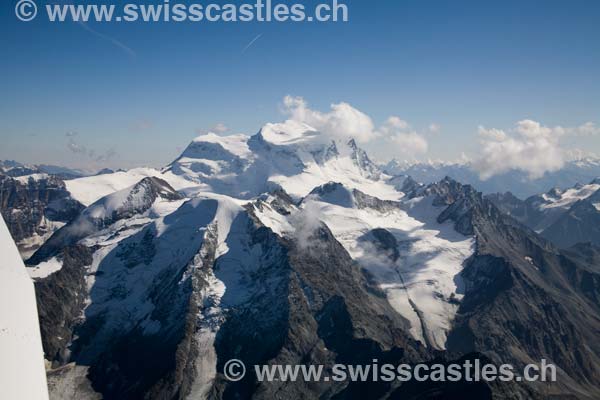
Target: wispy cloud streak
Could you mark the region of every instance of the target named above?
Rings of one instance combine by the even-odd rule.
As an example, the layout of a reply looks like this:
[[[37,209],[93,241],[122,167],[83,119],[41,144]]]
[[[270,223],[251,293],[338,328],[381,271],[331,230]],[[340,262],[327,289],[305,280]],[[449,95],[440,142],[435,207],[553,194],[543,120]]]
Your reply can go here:
[[[79,21],[78,23],[81,27],[94,35],[99,38],[107,41],[111,43],[115,46],[127,53],[130,57],[135,58],[137,55],[135,51],[120,41],[110,36],[97,31],[92,28],[84,22]]]
[[[245,46],[241,53],[243,54],[251,47],[255,44],[255,42],[259,40],[263,35],[264,34],[260,33]]]

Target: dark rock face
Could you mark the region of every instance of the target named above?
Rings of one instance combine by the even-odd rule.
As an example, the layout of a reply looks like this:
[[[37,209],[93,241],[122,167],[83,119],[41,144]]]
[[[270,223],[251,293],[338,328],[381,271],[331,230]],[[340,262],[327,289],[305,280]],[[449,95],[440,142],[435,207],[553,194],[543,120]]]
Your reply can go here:
[[[569,257],[579,260],[581,264],[586,265],[590,267],[590,271],[600,273],[600,246],[592,244],[591,242],[583,242],[575,245],[569,249],[565,250],[565,254]]]
[[[324,201],[344,207],[351,208],[354,204],[354,198],[351,191],[344,187],[341,183],[333,182],[328,183],[320,186],[312,190],[309,196],[312,196]]]
[[[474,234],[473,225],[474,212],[476,212],[476,205],[482,203],[482,195],[469,185],[464,186],[455,181],[447,177],[445,179],[436,184],[428,186],[422,191],[421,195],[425,195],[434,196],[433,203],[434,206],[447,206],[447,208],[439,215],[437,219],[439,223],[443,223],[449,220],[454,222],[456,231],[470,237]]]
[[[68,360],[67,347],[73,336],[73,330],[77,323],[83,309],[86,292],[85,281],[85,267],[90,265],[92,261],[92,251],[84,246],[77,246],[66,247],[62,252],[61,257],[63,265],[59,271],[42,280],[36,281],[35,286],[44,352],[48,360],[62,363]]]
[[[413,178],[409,176],[403,181],[401,186],[396,188],[398,189],[404,193],[410,198],[411,197],[416,193],[423,188],[423,184],[420,183],[413,179]]]
[[[352,193],[356,207],[360,209],[365,208],[370,208],[379,211],[383,212],[399,208],[400,207],[399,203],[393,201],[387,200],[382,200],[378,198],[364,193],[360,191],[355,189]]]
[[[561,266],[570,284],[593,305],[600,305],[600,248],[590,243],[580,243],[567,250],[563,251],[563,255],[561,258]]]
[[[31,166],[25,165],[15,161],[7,160],[5,161],[0,161],[0,173],[7,176],[12,177],[17,177],[29,175],[34,174],[40,172],[35,166]]]
[[[78,202],[71,198],[62,180],[52,175],[42,179],[30,179],[25,182],[0,174],[0,210],[14,239],[22,253],[29,253],[34,251],[43,239],[27,241],[35,236],[42,238],[51,234],[57,227],[55,223],[67,223],[73,220],[84,207]]]
[[[577,201],[566,213],[565,213],[558,218],[555,222],[542,232],[543,236],[561,248],[568,248],[573,246],[578,243],[590,242],[596,244],[600,244],[600,210],[598,210],[590,199]],[[600,203],[600,198],[597,202]]]
[[[260,279],[269,282],[278,277],[279,287],[229,314],[227,322],[221,328],[217,341],[218,371],[222,370],[223,363],[230,358],[239,358],[247,364],[321,364],[330,366],[337,362],[372,362],[373,358],[413,361],[426,357],[427,351],[407,335],[407,322],[393,311],[382,292],[371,285],[341,245],[333,236],[327,227],[321,226],[312,235],[306,244],[280,239],[267,228],[252,228],[268,249],[279,248],[276,265],[263,267],[270,271]],[[344,390],[346,383],[333,384],[301,382],[255,382],[252,375],[237,383],[227,383],[222,379],[218,380],[215,391],[225,398],[330,398],[333,394]],[[366,382],[363,389],[357,383],[352,391],[374,389]],[[385,394],[389,387],[380,388],[380,393]]]
[[[540,211],[538,207],[540,200],[539,196],[534,196],[524,200],[519,199],[510,192],[486,195],[486,198],[496,205],[501,211],[534,230],[544,218],[544,213]]]
[[[356,207],[360,209],[369,208],[382,212],[400,208],[400,203],[388,200],[382,200],[376,197],[364,193],[355,189],[351,190],[347,188],[342,184],[337,182],[329,182],[317,187],[310,192],[309,196],[314,196],[322,201],[348,208]]]
[[[323,164],[326,162],[339,156],[339,152],[335,141],[332,141],[330,145],[327,147],[311,153],[315,159],[319,164]]]
[[[600,327],[597,298],[597,270],[581,262],[574,261],[534,233],[501,212],[490,202],[480,197],[453,196],[463,203],[467,197],[472,206],[465,212],[454,212],[465,208],[452,205],[446,211],[453,209],[449,217],[458,223],[468,214],[477,242],[477,251],[463,272],[467,285],[466,292],[448,341],[448,350],[462,352],[479,351],[496,360],[520,365],[545,358],[554,361],[565,373],[558,383],[537,386],[536,390],[545,395],[554,391],[565,393],[576,391],[583,393],[581,398],[595,398],[598,394],[600,348],[594,338]],[[594,282],[582,293],[582,275]],[[464,194],[471,192],[467,187]]]
[[[578,243],[590,242],[600,245],[600,210],[597,206],[600,202],[600,190],[586,198],[579,200],[567,208],[559,207],[541,208],[540,205],[545,204],[548,199],[559,200],[564,193],[558,189],[554,189],[545,194],[533,196],[523,201],[515,197],[511,193],[490,195],[485,197],[491,201],[502,211],[537,232],[560,248],[566,249]],[[590,183],[597,184],[597,179]],[[580,189],[581,185],[575,187]]]
[[[363,176],[373,179],[377,179],[381,176],[381,172],[375,163],[370,160],[366,152],[362,149],[358,147],[354,139],[349,139],[351,140],[347,143],[352,151],[351,158],[353,161],[359,168]]]
[[[458,201],[464,199],[470,200],[471,202],[482,195],[476,191],[471,185],[463,185],[449,177],[446,177],[438,183],[424,187],[417,195],[423,195],[434,196],[433,204],[436,206],[445,206],[454,205]]]

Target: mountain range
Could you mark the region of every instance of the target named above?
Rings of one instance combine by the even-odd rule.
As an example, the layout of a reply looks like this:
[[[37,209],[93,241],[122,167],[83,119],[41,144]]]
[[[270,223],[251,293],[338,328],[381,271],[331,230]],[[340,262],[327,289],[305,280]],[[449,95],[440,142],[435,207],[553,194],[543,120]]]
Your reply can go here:
[[[291,121],[266,125],[254,136],[206,134],[195,139],[176,160],[161,170],[143,168],[69,179],[46,173],[1,177],[0,205],[35,285],[49,389],[51,399],[188,399],[297,398],[350,399],[358,398],[597,399],[600,395],[600,250],[589,238],[600,238],[596,230],[598,181],[521,200],[513,194],[494,195],[458,175],[423,178],[415,167],[398,171],[379,167],[354,140],[332,140],[306,124]],[[370,364],[374,358],[383,363],[449,363],[467,358],[520,367],[546,359],[558,366],[558,382],[408,382],[258,382],[250,374],[238,382],[228,382],[222,373],[225,361],[235,358],[253,364]],[[571,244],[561,236],[572,230],[586,231]]]
[[[426,184],[436,182],[447,176],[451,177],[463,183],[472,185],[485,194],[504,193],[508,191],[517,197],[524,199],[539,194],[544,193],[553,188],[567,189],[579,184],[584,184],[600,177],[600,159],[588,157],[569,161],[559,171],[547,172],[540,178],[531,179],[526,172],[515,170],[493,176],[487,179],[481,179],[480,175],[474,166],[469,161],[453,162],[416,162],[411,163],[394,160],[382,165],[380,169],[393,176],[402,175],[409,176],[418,181]]]
[[[529,197],[525,200],[520,200],[509,192],[502,194],[492,194],[487,197],[502,210],[562,248],[568,248],[578,243],[588,242],[600,246],[600,179],[597,178],[586,185],[578,184],[566,190],[554,188],[546,193]]]
[[[30,164],[25,164],[11,160],[0,161],[0,172],[1,174],[13,177],[18,177],[27,176],[35,174],[48,174],[63,179],[73,179],[96,174],[88,171],[81,170],[52,165],[40,164],[36,165]],[[98,172],[98,174],[101,173],[114,172],[109,169],[106,169]]]

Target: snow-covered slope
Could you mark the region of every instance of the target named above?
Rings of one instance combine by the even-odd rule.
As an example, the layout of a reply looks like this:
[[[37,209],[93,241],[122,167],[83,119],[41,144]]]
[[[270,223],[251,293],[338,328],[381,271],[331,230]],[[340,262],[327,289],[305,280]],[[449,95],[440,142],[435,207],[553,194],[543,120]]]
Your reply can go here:
[[[345,142],[332,141],[308,125],[292,121],[277,124],[266,124],[256,135],[249,137],[242,135],[223,137],[212,134],[198,137],[188,147],[181,156],[168,167],[168,171],[194,182],[208,186],[208,190],[240,198],[248,199],[281,186],[289,194],[297,198],[303,197],[315,187],[330,181],[341,182],[350,187],[360,189],[382,198],[396,199],[398,194],[393,188],[385,184],[385,180],[375,164],[371,162],[365,152],[356,146],[352,139]]]
[[[16,399],[41,400],[48,399],[44,361],[44,357],[41,340],[36,301],[33,284],[29,278],[17,249],[2,218],[0,216],[0,253],[2,257],[0,268],[0,353],[2,357],[0,368],[0,389],[1,397],[7,399]]]
[[[286,219],[269,205],[269,198],[256,209],[256,214],[264,224],[280,234],[293,236],[304,242],[309,236],[309,231],[316,228],[320,221],[324,222],[352,257],[373,276],[395,310],[411,322],[410,331],[414,338],[429,346],[439,349],[445,349],[446,339],[463,294],[463,285],[460,275],[465,262],[474,253],[474,239],[456,232],[450,222],[438,223],[437,218],[446,207],[433,205],[433,196],[406,199],[401,202],[383,201],[337,183],[329,183],[313,190],[303,201],[299,209],[291,212]]]
[[[83,359],[96,357],[101,344],[108,345],[110,340],[123,335],[137,327],[147,334],[152,334],[160,331],[162,323],[153,314],[155,306],[146,291],[170,270],[175,276],[201,248],[206,228],[213,220],[218,209],[218,201],[197,199],[189,202],[170,215],[163,217],[141,228],[135,227],[121,233],[119,238],[109,237],[103,232],[87,239],[85,244],[98,246],[102,249],[97,252],[90,270],[91,276],[88,282],[90,289],[88,304],[85,310],[85,318],[92,323],[98,319],[108,320],[94,335],[95,345],[83,349],[81,355]],[[121,295],[114,296],[115,288],[121,288]]]
[[[144,178],[151,177],[156,177],[167,181],[171,186],[177,190],[181,190],[193,186],[197,186],[178,176],[168,173],[163,173],[157,169],[149,168],[136,168],[131,170],[80,178],[66,181],[65,184],[72,197],[84,205],[89,206],[101,198],[134,185]]]
[[[491,195],[488,196],[498,207],[518,220],[537,232],[542,233],[559,220],[580,202],[590,202],[589,211],[593,213],[600,198],[600,179],[596,178],[588,184],[578,184],[571,188],[564,190],[556,187],[545,193],[532,196],[524,200],[520,200],[510,193]],[[560,230],[564,230],[564,226],[561,228],[554,228],[555,233],[551,236],[555,237]],[[583,237],[582,232],[574,232],[579,237]],[[572,234],[565,232],[565,238]],[[579,208],[579,212],[583,209]]]
[[[549,192],[542,195],[539,207],[542,210],[553,208],[569,209],[575,202],[588,198],[600,189],[600,179],[597,179],[586,185],[577,185],[574,187],[563,191],[562,189],[556,188]]]
[[[103,197],[85,209],[71,222],[57,231],[49,240],[45,242],[29,261],[34,264],[55,256],[62,247],[75,244],[88,236],[117,224],[116,230],[120,228],[119,221],[138,220],[138,223],[151,221],[166,212],[171,212],[182,203],[183,197],[163,180],[155,177],[146,177],[132,186],[115,192]]]

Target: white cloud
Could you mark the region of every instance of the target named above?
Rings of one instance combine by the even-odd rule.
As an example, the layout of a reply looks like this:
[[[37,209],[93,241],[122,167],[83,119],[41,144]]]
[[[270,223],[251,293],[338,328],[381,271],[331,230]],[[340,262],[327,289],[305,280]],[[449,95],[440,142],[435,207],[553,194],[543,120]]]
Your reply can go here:
[[[343,102],[331,105],[331,111],[326,113],[310,109],[306,101],[301,97],[286,96],[283,103],[284,107],[284,112],[293,120],[308,124],[322,133],[337,139],[347,139],[350,137],[360,142],[367,142],[378,137],[379,133],[375,130],[375,126],[372,120],[369,116],[347,103]]]
[[[560,127],[552,128],[546,127],[535,121],[528,120],[518,122],[513,132],[509,133],[502,130],[479,127],[479,133],[481,140],[481,147],[480,156],[473,164],[475,169],[479,172],[481,179],[488,179],[493,176],[513,170],[520,170],[527,173],[530,179],[540,178],[547,172],[552,172],[562,168],[565,161],[565,153],[560,145],[560,138],[565,134],[566,130]]]
[[[566,157],[566,161],[579,161],[584,160],[588,158],[594,159],[598,159],[599,155],[593,152],[578,148],[572,148],[574,149],[570,149],[565,152]]]
[[[479,126],[479,134],[481,138],[486,139],[498,141],[501,141],[506,140],[507,136],[505,132],[503,130],[495,129],[487,129],[482,126]]]
[[[595,136],[600,135],[600,127],[596,126],[594,122],[587,122],[575,128],[567,128],[565,133],[574,136]]]
[[[404,120],[396,116],[391,116],[386,121],[379,129],[384,135],[388,142],[392,143],[396,151],[402,154],[409,156],[421,155],[428,151],[428,143],[425,137],[412,130],[410,125]]]
[[[390,137],[390,141],[396,145],[399,151],[407,155],[418,155],[426,153],[428,150],[428,142],[424,137],[413,131],[414,132],[402,133],[403,132],[397,133]]]
[[[303,249],[312,246],[319,245],[321,242],[315,239],[314,235],[322,225],[321,218],[321,210],[316,202],[309,200],[304,204],[303,208],[291,216],[292,225],[295,227],[295,235],[298,243]]]
[[[351,137],[362,143],[377,140],[383,140],[388,149],[391,143],[394,147],[394,151],[413,156],[426,153],[428,149],[428,144],[425,138],[412,129],[408,122],[396,116],[390,116],[378,129],[370,116],[344,102],[332,104],[329,112],[322,112],[311,109],[302,97],[285,96],[283,104],[285,112],[291,119],[308,124],[322,133],[334,139],[346,140]]]
[[[401,130],[405,130],[410,128],[410,126],[407,122],[396,116],[390,116],[381,128],[381,130],[385,133],[389,132],[388,131],[396,129]]]

